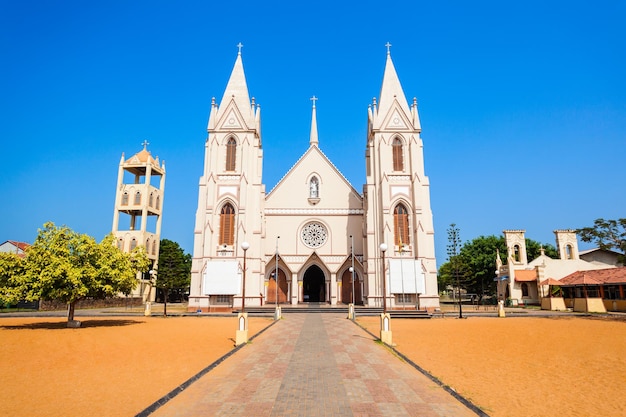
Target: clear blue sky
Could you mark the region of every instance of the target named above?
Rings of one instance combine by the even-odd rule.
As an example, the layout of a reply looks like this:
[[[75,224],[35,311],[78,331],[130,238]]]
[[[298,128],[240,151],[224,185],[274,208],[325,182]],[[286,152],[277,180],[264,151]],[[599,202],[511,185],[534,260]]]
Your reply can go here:
[[[257,1],[16,1],[0,0],[0,196],[0,239],[32,242],[43,223],[51,220],[100,239],[111,230],[117,170],[121,154],[133,155],[147,139],[151,153],[166,161],[167,174],[162,237],[179,242],[187,252],[192,252],[198,181],[202,168],[207,119],[212,95],[220,101],[237,53],[236,43],[243,42],[243,60],[250,93],[261,106],[265,182],[268,192],[308,147],[312,94],[317,96],[320,147],[358,191],[363,189],[367,106],[380,90],[386,54],[385,43],[390,41],[393,60],[408,99],[417,96],[422,124],[426,172],[430,179],[438,264],[446,260],[447,227],[456,222],[464,241],[483,235],[500,234],[503,229],[526,229],[528,238],[554,244],[553,230],[589,226],[595,218],[625,218],[626,95],[626,1],[542,1],[510,2],[494,1],[388,2],[354,1],[351,6],[339,1],[295,2]]]

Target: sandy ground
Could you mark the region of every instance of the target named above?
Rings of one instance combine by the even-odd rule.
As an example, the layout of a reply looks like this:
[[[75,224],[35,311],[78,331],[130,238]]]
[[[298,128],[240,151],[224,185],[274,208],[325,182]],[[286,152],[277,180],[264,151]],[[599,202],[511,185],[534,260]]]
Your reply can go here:
[[[0,318],[0,374],[3,378],[0,393],[0,416],[131,416],[141,411],[232,349],[237,326],[237,317],[154,317],[78,318],[84,323],[81,329],[68,329],[64,318]],[[249,322],[249,336],[256,333],[271,323],[271,319],[251,318]]]
[[[392,320],[393,341],[397,350],[480,407],[491,416],[626,416],[626,404],[624,397],[626,390],[626,322],[597,318],[520,318],[474,318],[464,319]],[[358,320],[376,336],[379,332],[379,318],[367,317]]]
[[[236,325],[235,317],[150,317],[82,318],[83,329],[67,329],[63,318],[8,318],[0,316],[0,374],[3,380],[0,392],[0,416],[36,415],[41,416],[128,416],[136,414],[233,348]],[[393,338],[398,350],[481,407],[492,416],[526,415],[611,416],[626,415],[624,396],[626,389],[626,322],[583,318],[508,318],[489,318],[410,320],[393,319],[392,324]],[[272,319],[250,318],[250,336],[270,324]],[[377,335],[379,319],[360,317],[358,321]]]

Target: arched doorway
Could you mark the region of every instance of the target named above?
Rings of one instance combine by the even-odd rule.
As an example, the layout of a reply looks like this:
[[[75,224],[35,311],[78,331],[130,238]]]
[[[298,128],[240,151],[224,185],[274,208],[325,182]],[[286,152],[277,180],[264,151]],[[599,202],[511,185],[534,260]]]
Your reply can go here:
[[[303,277],[303,302],[326,302],[326,292],[325,277],[323,272],[319,266],[313,265],[307,269]]]
[[[342,278],[342,303],[347,304],[352,303],[352,274],[348,269],[343,273]],[[361,283],[357,272],[355,270],[354,275],[354,296],[355,304],[362,304]]]
[[[275,269],[273,269],[269,277],[268,282],[267,291],[267,295],[266,304],[276,304],[276,296],[278,292],[278,302],[279,303],[286,303],[288,300],[288,285],[286,279],[285,272],[279,268],[278,278],[278,291],[276,287],[276,282],[274,278]]]

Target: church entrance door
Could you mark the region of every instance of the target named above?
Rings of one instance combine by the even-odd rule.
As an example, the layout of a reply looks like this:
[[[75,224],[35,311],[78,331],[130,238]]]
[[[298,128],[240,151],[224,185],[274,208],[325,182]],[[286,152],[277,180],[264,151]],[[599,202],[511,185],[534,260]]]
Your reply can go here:
[[[288,284],[285,275],[284,271],[279,269],[278,278],[278,288],[276,287],[275,272],[275,268],[270,275],[268,282],[266,304],[275,304],[278,296],[278,303],[286,303],[288,299],[287,295],[288,293]]]
[[[325,277],[323,271],[316,265],[309,267],[305,273],[303,279],[303,302],[326,302],[326,294]]]
[[[352,303],[353,296],[352,291],[353,288],[352,283],[352,273],[347,269],[342,276],[342,303],[347,304]],[[354,274],[354,296],[355,304],[362,304],[361,283],[358,275],[356,271]]]

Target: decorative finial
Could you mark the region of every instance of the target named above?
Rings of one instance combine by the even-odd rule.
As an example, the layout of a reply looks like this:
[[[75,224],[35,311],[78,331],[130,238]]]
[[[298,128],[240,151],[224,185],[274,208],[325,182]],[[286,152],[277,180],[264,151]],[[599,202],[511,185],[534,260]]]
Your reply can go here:
[[[240,41],[237,45],[238,49],[238,55],[241,55],[241,51],[243,47],[243,45]]]
[[[316,106],[316,103],[315,102],[319,99],[315,96],[311,97],[310,99],[313,103],[313,108],[317,107]]]
[[[385,45],[387,48],[387,55],[390,55],[390,47],[392,46],[388,41]]]
[[[144,148],[144,150],[146,150],[148,145],[149,145],[149,142],[146,140],[144,140],[142,144]]]

